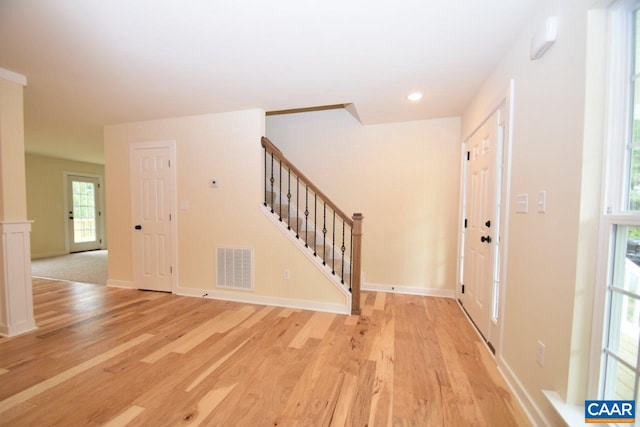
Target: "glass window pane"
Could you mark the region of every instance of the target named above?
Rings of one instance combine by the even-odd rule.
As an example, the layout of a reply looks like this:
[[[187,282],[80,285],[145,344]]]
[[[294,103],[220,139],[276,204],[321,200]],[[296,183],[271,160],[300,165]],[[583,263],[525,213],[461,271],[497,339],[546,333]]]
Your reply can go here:
[[[638,350],[638,344],[640,336],[640,331],[638,319],[640,312],[640,301],[614,291],[612,294],[610,326],[607,348],[626,362],[633,366],[637,364]]]
[[[608,355],[605,370],[604,399],[621,400],[634,400],[634,387],[637,379],[635,373],[624,365],[620,363],[614,358]]]
[[[623,289],[640,295],[640,227],[624,226],[620,225],[616,227],[616,233],[613,262],[613,266],[612,285],[617,288]]]

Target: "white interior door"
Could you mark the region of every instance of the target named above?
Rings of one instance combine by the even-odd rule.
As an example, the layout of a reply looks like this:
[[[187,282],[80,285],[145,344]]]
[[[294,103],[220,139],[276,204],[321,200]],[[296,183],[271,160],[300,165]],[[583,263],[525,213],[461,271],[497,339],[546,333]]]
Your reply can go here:
[[[100,197],[100,185],[99,178],[90,176],[66,174],[67,211],[69,240],[69,248],[70,252],[76,252],[101,249],[102,245],[102,237]]]
[[[132,207],[134,280],[136,287],[143,289],[172,292],[172,249],[173,239],[171,226],[173,206],[174,176],[171,171],[172,161],[172,151],[171,146],[163,143],[156,144],[133,144],[131,148],[131,187]]]
[[[466,196],[465,204],[466,208],[466,223],[464,243],[464,258],[463,291],[460,297],[460,301],[480,332],[491,346],[490,330],[496,302],[494,285],[495,263],[495,246],[498,238],[496,218],[496,155],[498,151],[498,123],[495,113],[470,137],[467,143],[468,156],[467,167]]]

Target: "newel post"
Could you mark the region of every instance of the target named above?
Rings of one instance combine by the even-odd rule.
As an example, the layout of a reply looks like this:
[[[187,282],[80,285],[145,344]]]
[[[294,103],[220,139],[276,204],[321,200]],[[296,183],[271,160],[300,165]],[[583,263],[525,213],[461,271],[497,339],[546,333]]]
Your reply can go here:
[[[352,266],[352,306],[351,311],[352,315],[359,315],[361,311],[360,306],[361,276],[361,260],[362,238],[362,225],[363,215],[360,213],[354,213],[352,217],[353,221]]]

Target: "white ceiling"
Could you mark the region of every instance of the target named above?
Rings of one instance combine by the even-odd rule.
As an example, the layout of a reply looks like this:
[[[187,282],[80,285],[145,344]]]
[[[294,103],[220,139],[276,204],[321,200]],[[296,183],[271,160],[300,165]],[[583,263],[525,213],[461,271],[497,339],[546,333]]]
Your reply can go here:
[[[353,103],[363,124],[425,119],[459,115],[508,47],[535,4],[535,0],[184,0],[0,0],[0,67],[25,75],[29,81],[25,91],[26,151],[102,163],[102,125],[131,121],[257,108],[269,111],[347,103]],[[416,90],[424,92],[424,98],[416,105],[407,101],[407,94]]]

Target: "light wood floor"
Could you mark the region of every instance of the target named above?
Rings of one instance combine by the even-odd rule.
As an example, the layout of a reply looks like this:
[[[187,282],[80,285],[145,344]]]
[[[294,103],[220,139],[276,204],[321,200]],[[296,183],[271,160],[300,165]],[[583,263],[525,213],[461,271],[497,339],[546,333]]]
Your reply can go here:
[[[91,285],[34,279],[34,299],[38,330],[16,338],[0,338],[0,425],[23,426],[78,426],[85,425],[178,426],[185,425],[230,426],[346,425],[488,426],[530,425],[497,371],[493,361],[454,300],[380,293],[363,293],[363,314],[357,317],[242,304]]]

